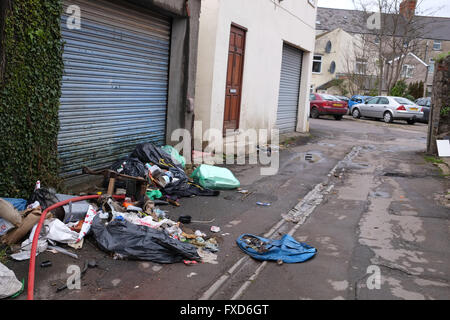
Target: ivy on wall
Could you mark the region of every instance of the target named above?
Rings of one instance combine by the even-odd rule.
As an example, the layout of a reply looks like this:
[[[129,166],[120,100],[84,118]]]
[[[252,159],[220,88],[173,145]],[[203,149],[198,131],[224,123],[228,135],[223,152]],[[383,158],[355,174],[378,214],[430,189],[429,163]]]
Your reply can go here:
[[[0,197],[21,197],[28,198],[37,180],[41,180],[42,185],[57,187],[60,182],[58,174],[57,136],[59,128],[58,110],[61,93],[61,83],[63,71],[63,62],[62,58],[63,46],[61,35],[60,20],[62,9],[62,4],[60,0],[18,0],[12,2],[12,10],[7,10],[3,42],[6,59],[4,78],[0,86]]]

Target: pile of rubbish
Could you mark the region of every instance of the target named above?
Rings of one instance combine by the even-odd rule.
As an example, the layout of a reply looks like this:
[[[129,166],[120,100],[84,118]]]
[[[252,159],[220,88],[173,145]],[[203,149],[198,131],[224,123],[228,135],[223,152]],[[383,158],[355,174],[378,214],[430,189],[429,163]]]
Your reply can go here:
[[[139,195],[127,182],[117,180],[114,194],[99,194],[90,200],[79,201],[75,196],[58,194],[53,189],[41,188],[39,180],[29,200],[0,198],[0,244],[9,246],[12,250],[10,257],[15,260],[30,260],[32,242],[41,216],[50,206],[52,210],[47,213],[38,238],[36,255],[48,250],[62,253],[77,259],[77,254],[71,249],[80,250],[86,237],[90,234],[99,248],[110,253],[114,259],[146,260],[158,263],[170,263],[183,262],[188,265],[195,264],[209,259],[211,255],[219,251],[218,243],[215,237],[210,236],[199,230],[193,231],[186,226],[190,221],[190,216],[183,216],[177,221],[170,219],[167,211],[161,209],[159,205],[179,205],[179,197],[204,196],[217,196],[220,189],[239,188],[239,182],[228,169],[204,165],[200,165],[189,178],[184,170],[185,160],[176,150],[169,146],[159,148],[150,143],[139,144],[130,156],[115,162],[110,169],[122,175],[145,178],[148,182],[146,192]],[[17,281],[7,281],[8,290],[13,291],[18,285]],[[0,264],[0,279],[3,273],[11,277],[10,270]],[[220,228],[213,226],[211,232],[218,232]],[[0,292],[4,289],[2,280],[0,282]]]

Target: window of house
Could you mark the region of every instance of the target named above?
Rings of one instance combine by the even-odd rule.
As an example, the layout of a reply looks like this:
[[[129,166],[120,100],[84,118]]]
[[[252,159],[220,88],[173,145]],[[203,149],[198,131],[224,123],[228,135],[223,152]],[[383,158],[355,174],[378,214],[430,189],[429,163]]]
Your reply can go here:
[[[429,73],[434,73],[434,66],[435,64],[434,59],[431,58],[429,61],[429,70],[428,68]]]
[[[401,73],[402,77],[407,78],[411,78],[413,76],[414,72],[414,66],[408,65],[407,66],[406,64],[402,66],[402,71]]]
[[[322,65],[322,56],[318,55],[314,55],[313,60],[313,68],[312,72],[315,73],[321,73]]]
[[[367,61],[368,60],[364,59],[357,58],[356,60],[355,73],[358,74],[366,74],[367,70]]]
[[[380,42],[380,37],[377,35],[374,40],[375,44],[379,44]]]
[[[437,40],[434,40],[433,46],[433,50],[441,50],[441,41]]]

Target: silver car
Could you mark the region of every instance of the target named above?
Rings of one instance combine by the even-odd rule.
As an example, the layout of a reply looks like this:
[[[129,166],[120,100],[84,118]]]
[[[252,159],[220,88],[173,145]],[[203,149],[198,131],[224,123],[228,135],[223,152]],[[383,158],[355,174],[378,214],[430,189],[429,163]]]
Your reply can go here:
[[[422,107],[407,99],[402,97],[386,96],[378,96],[367,100],[362,104],[357,104],[352,107],[352,117],[357,118],[364,117],[382,119],[387,123],[391,123],[395,120],[405,120],[409,124],[413,124],[423,118]]]

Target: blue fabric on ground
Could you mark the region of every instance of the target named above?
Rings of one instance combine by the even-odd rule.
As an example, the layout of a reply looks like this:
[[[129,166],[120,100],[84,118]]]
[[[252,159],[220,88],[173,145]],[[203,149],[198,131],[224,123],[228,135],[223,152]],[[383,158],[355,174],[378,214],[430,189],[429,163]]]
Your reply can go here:
[[[238,246],[246,253],[252,257],[259,260],[272,260],[276,261],[281,260],[285,263],[294,263],[303,262],[312,258],[317,253],[317,249],[305,243],[299,243],[294,238],[289,235],[284,235],[281,239],[277,240],[268,239],[249,234],[242,234],[236,241]],[[256,238],[264,248],[263,252],[259,252],[248,245],[250,244],[243,238],[247,236],[251,238]]]
[[[25,210],[27,205],[27,200],[23,199],[15,198],[1,198],[4,199],[6,201],[10,202],[14,207],[16,210],[21,211]]]

